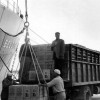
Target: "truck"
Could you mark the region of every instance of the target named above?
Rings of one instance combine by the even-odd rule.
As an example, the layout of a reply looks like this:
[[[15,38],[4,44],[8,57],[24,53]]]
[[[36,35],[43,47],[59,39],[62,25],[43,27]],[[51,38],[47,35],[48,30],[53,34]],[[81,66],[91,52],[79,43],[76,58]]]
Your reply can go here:
[[[75,44],[65,44],[65,45],[64,64],[61,69],[62,77],[64,81],[64,85],[65,87],[67,100],[69,99],[72,100],[91,100],[91,98],[93,95],[94,94],[99,94],[100,92],[100,56],[100,52],[95,50],[92,50],[81,45]],[[24,49],[24,51],[22,50],[24,47],[24,45],[21,49],[21,53],[23,51],[23,54],[20,56],[20,72],[19,70],[20,80],[21,84],[27,85],[29,86],[33,84],[37,84],[40,83],[45,84],[43,83],[48,82],[53,78],[54,62],[52,58],[53,56],[53,51],[52,53],[50,44],[43,44],[39,45],[31,45],[25,46],[28,47],[26,51]],[[52,89],[47,89],[47,94],[50,98],[48,99],[53,100]],[[47,98],[43,99],[46,100],[47,100]],[[48,94],[49,92],[49,96]],[[37,100],[36,98],[35,100]],[[40,98],[39,100],[41,100]]]

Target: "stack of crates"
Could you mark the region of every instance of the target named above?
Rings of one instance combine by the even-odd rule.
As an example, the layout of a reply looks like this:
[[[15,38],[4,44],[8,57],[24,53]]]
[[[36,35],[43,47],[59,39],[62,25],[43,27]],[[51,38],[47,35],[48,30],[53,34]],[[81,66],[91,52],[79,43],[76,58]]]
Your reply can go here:
[[[43,80],[43,77],[41,72],[39,68],[39,66],[40,64],[40,67],[43,73],[45,80],[49,81],[50,80],[52,76],[50,76],[50,74],[52,71],[54,67],[53,54],[53,52],[51,50],[51,45],[49,44],[44,44],[40,45],[36,45],[32,46],[33,49],[35,54],[38,61],[38,63],[37,63],[35,59],[35,66],[34,65],[33,63],[31,66],[31,70],[29,72],[29,80],[36,80],[37,76],[35,71],[35,67],[36,66],[39,76],[40,80]],[[39,63],[39,65],[37,64]]]
[[[48,93],[47,95],[48,92],[47,87],[42,85],[43,86],[39,85],[13,85],[9,87],[9,96],[8,100],[48,100]]]
[[[11,85],[13,86],[9,86],[9,96],[8,100],[23,100],[23,89],[22,85]]]
[[[23,57],[23,58],[20,63],[20,68],[22,68],[22,83],[27,83],[34,82],[36,80],[37,82],[37,79],[36,68],[39,76],[40,81],[41,80],[43,80],[43,76],[44,75],[44,77],[46,81],[49,81],[50,80],[52,76],[50,76],[50,72],[51,74],[54,67],[53,54],[53,52],[51,50],[51,45],[49,44],[43,44],[41,45],[37,45],[31,46],[32,50],[32,55],[33,56],[28,57],[30,56]],[[35,58],[36,55],[37,60],[36,62],[36,59]],[[42,70],[43,74],[43,75],[42,75],[41,71]],[[41,69],[40,71],[39,67],[39,65]],[[34,56],[34,52],[35,53],[35,56]],[[32,60],[32,57],[33,57],[33,59]],[[32,63],[34,62],[35,62],[36,63]],[[29,52],[28,50],[27,52]],[[24,59],[25,57],[25,61]],[[34,61],[33,62],[33,60],[34,59]],[[38,61],[38,64],[37,62]]]

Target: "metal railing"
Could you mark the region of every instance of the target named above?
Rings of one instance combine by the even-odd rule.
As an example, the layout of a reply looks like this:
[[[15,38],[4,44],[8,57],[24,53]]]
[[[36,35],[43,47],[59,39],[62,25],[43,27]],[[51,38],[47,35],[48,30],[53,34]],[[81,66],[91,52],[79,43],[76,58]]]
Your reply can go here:
[[[6,7],[19,15],[21,12],[20,8],[19,10],[18,1],[16,4],[15,1],[11,0],[0,0],[0,4]]]

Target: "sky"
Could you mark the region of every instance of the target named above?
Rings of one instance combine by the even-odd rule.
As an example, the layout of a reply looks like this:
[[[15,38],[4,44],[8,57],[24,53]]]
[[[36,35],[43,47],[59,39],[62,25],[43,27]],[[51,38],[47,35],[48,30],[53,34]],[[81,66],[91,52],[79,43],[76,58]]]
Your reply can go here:
[[[30,24],[30,28],[39,35],[44,38],[47,42],[47,43],[51,43],[55,38],[55,32],[60,32],[61,34],[61,38],[64,39],[66,44],[72,43],[75,44],[79,44],[91,49],[100,51],[100,45],[99,47],[100,41],[100,0],[27,0],[28,4],[28,20]],[[42,44],[46,43],[46,42],[37,37],[32,31],[29,31],[31,42],[33,44]],[[25,15],[25,0],[19,0],[18,3],[22,11],[22,14]]]

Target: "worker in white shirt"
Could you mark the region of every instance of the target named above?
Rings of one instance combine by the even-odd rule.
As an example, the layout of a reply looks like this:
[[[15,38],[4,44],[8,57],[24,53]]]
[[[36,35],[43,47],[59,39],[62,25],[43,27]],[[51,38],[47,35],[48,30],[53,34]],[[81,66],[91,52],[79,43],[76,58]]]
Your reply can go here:
[[[61,73],[59,69],[55,69],[54,72],[54,79],[47,83],[48,88],[49,87],[52,87],[53,89],[54,96],[54,100],[66,100],[66,96],[64,87],[64,83],[62,78],[60,76]]]

